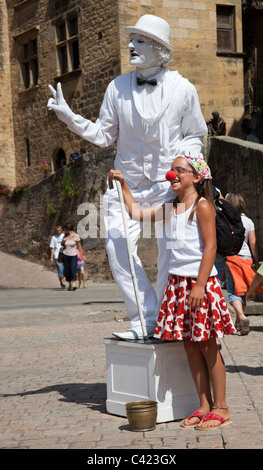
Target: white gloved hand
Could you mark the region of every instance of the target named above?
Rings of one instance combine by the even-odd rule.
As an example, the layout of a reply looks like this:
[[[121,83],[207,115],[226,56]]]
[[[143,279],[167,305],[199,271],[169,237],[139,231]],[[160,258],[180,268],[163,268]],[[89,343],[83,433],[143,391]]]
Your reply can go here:
[[[193,148],[188,148],[184,150],[184,154],[185,156],[189,156],[194,159],[198,158],[199,157],[203,158],[203,156],[199,149]]]
[[[61,85],[60,81],[57,85],[57,91],[51,86],[53,85],[48,85],[48,87],[51,92],[54,98],[50,98],[47,105],[48,110],[53,110],[56,114],[59,119],[65,123],[68,124],[74,119],[75,115],[70,108],[66,102],[64,98],[61,86]]]

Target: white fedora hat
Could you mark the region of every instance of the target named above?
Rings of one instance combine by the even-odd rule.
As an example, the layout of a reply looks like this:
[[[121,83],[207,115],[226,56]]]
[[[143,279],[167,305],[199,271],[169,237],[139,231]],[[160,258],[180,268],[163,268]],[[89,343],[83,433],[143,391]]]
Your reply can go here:
[[[169,43],[170,33],[170,27],[168,23],[163,19],[159,17],[152,15],[146,15],[142,16],[137,22],[135,26],[126,26],[126,33],[129,35],[133,33],[138,34],[142,34],[140,35],[146,36],[156,41],[164,46],[169,50],[173,50],[175,48]]]

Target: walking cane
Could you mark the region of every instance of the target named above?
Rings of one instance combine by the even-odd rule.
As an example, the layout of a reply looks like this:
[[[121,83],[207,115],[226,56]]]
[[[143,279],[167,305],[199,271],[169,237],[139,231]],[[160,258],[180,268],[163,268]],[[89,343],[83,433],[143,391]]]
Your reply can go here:
[[[125,207],[121,184],[119,180],[115,180],[117,187],[121,208],[123,222],[127,248],[129,262],[131,274],[137,306],[144,339],[145,341],[148,339],[145,321],[143,314],[140,300],[139,295],[137,280],[135,274],[134,265],[133,261],[129,234],[127,220],[127,215]]]

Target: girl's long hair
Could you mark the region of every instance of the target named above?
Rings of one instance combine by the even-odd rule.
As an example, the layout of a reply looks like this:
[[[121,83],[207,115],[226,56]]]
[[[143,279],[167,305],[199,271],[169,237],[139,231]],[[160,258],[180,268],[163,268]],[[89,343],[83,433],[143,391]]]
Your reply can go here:
[[[216,213],[216,209],[212,192],[211,181],[211,180],[206,179],[204,180],[199,182],[195,184],[195,188],[196,188],[198,195],[194,203],[191,213],[189,217],[189,221],[192,221],[199,201],[201,198],[205,198],[214,210],[215,214]]]
[[[211,180],[206,179],[195,184],[195,188],[198,194],[198,195],[195,201],[191,212],[188,220],[191,222],[193,219],[198,203],[201,198],[205,198],[206,199],[213,209],[216,214],[216,209],[215,205],[212,191]],[[174,203],[174,208],[179,202],[178,197],[176,197]]]
[[[232,192],[234,193],[228,193],[225,198],[227,202],[229,202],[240,214],[245,212],[245,202],[241,194],[240,193],[236,193]]]

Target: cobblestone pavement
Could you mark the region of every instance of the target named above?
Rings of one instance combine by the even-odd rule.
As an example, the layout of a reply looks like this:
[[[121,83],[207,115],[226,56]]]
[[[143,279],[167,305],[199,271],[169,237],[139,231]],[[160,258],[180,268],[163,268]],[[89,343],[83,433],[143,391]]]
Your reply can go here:
[[[7,256],[0,252],[1,279],[0,300],[0,358],[1,363],[0,376],[1,380],[0,403],[0,449],[92,449],[98,451],[104,449],[159,449],[163,451],[174,449],[262,449],[263,437],[263,375],[262,352],[263,322],[262,305],[253,303],[250,332],[248,336],[231,335],[222,340],[222,350],[227,372],[227,399],[233,424],[224,428],[205,432],[181,428],[178,421],[157,424],[155,430],[147,432],[131,432],[126,418],[109,414],[106,410],[106,378],[104,338],[110,337],[113,330],[125,331],[129,326],[123,303],[115,284],[88,284],[88,288],[70,292],[59,290],[56,276],[22,260]],[[14,284],[17,277],[19,287],[22,281],[27,288],[9,288],[3,267],[9,265],[9,276]]]

